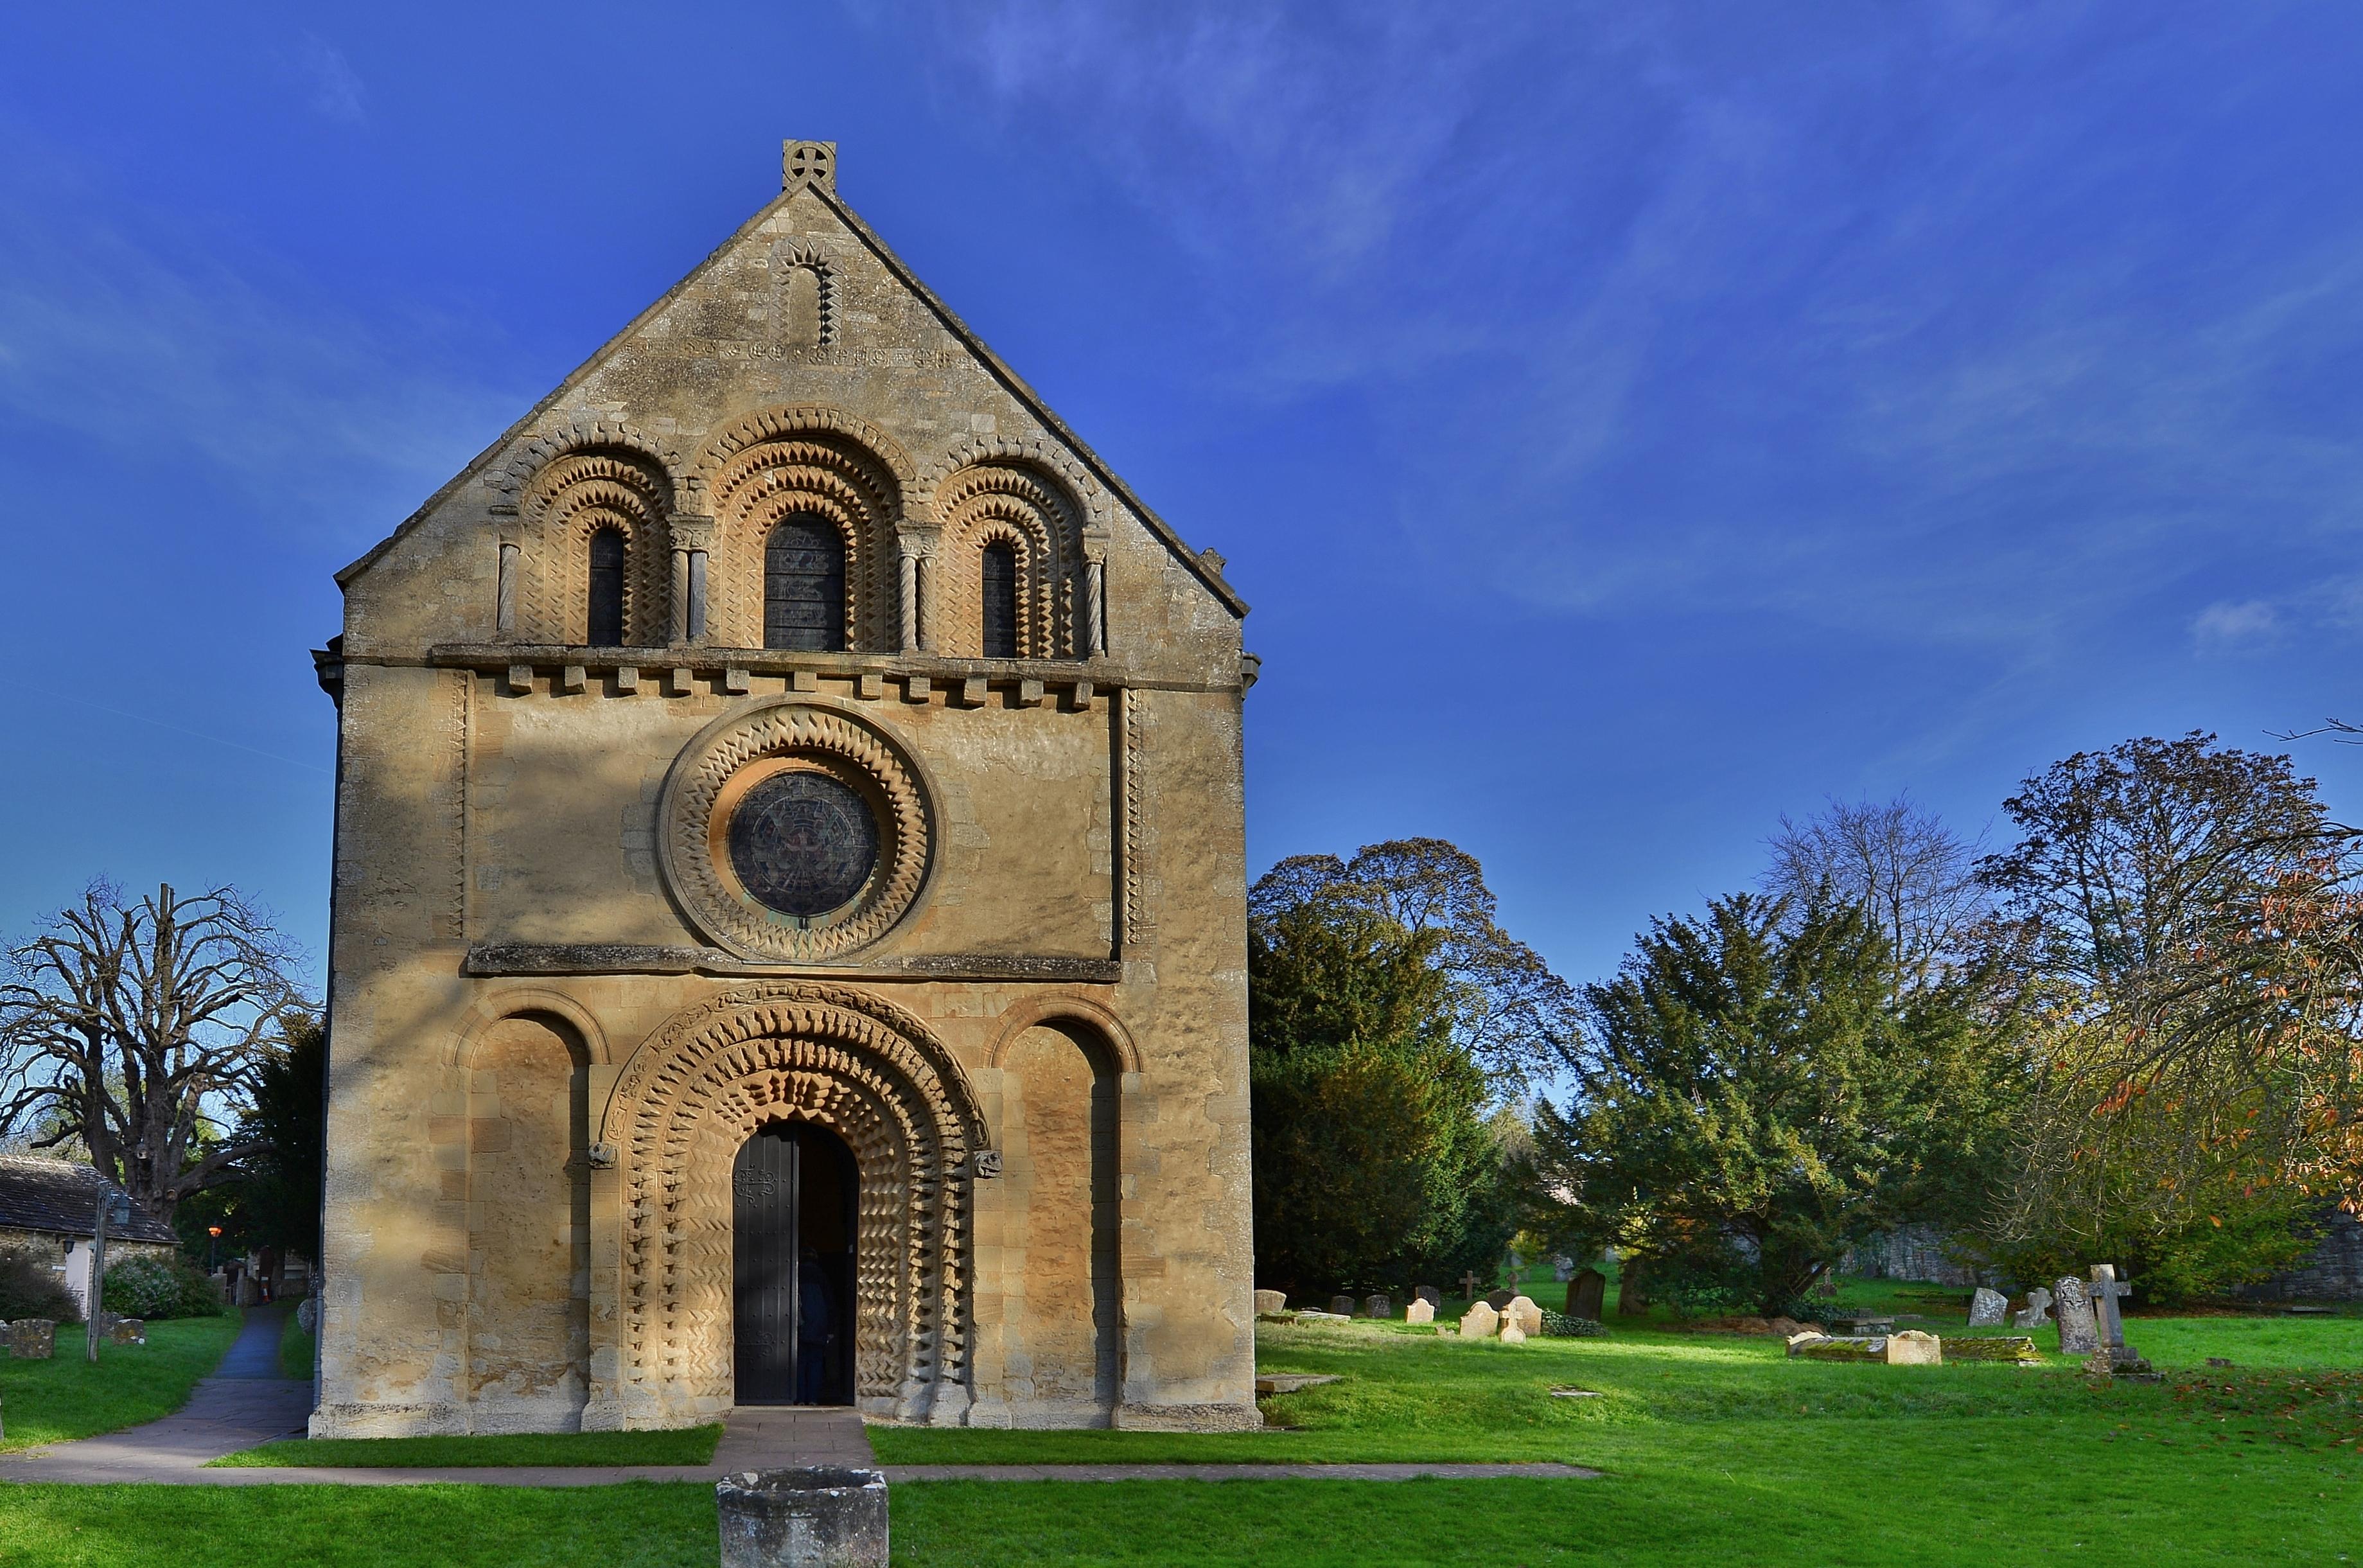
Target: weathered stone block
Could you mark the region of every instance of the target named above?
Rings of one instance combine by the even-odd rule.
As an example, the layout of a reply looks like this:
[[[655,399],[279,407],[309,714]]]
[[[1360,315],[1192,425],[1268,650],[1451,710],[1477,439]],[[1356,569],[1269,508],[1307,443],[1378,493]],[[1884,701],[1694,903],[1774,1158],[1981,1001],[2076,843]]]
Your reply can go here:
[[[8,1323],[8,1346],[11,1355],[18,1359],[49,1359],[53,1355],[56,1324],[54,1320],[40,1318],[20,1318]]]
[[[1886,1337],[1840,1337],[1807,1333],[1797,1336],[1788,1341],[1787,1354],[1792,1358],[1836,1362],[1882,1362],[1886,1360]]]
[[[1984,1362],[2038,1363],[2043,1360],[2032,1338],[2025,1336],[1947,1336],[1941,1341],[1944,1361],[1954,1362]]]
[[[885,1568],[889,1562],[888,1488],[883,1474],[876,1470],[815,1467],[738,1473],[716,1483],[721,1568]]]

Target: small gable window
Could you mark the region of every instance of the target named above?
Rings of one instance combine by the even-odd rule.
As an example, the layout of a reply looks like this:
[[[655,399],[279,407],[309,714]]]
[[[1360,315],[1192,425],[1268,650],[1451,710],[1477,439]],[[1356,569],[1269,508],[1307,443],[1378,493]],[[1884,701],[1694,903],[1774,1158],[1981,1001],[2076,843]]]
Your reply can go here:
[[[798,514],[782,519],[771,532],[765,548],[764,647],[776,650],[837,651],[845,649],[845,549],[836,528],[825,517]]]
[[[1016,552],[1014,545],[1003,540],[984,546],[981,568],[982,653],[987,658],[1015,658],[1018,656]]]
[[[601,528],[593,532],[588,542],[587,643],[595,647],[616,647],[624,645],[625,584],[627,548],[623,531],[614,528]]]

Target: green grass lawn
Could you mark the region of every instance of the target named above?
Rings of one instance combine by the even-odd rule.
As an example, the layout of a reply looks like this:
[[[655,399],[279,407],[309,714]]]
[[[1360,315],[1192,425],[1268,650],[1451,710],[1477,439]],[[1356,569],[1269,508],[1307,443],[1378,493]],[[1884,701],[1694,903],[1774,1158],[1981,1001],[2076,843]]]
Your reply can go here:
[[[196,1382],[212,1371],[239,1332],[242,1319],[234,1313],[215,1318],[161,1320],[148,1324],[146,1346],[102,1345],[97,1367],[86,1362],[83,1329],[78,1325],[60,1327],[54,1357],[44,1362],[0,1358],[0,1452],[115,1430],[166,1416],[184,1403]]]
[[[710,1462],[723,1430],[719,1424],[690,1429],[660,1431],[332,1440],[283,1440],[234,1453],[214,1462],[216,1465],[238,1467],[331,1466],[341,1467],[413,1467],[697,1465]]]
[[[1269,1419],[1299,1430],[1206,1436],[1127,1432],[1012,1433],[871,1429],[884,1460],[1562,1459],[1604,1470],[1597,1482],[925,1484],[893,1489],[895,1561],[913,1564],[1448,1563],[1649,1565],[2050,1565],[2065,1559],[2186,1564],[2363,1561],[2363,1318],[2135,1318],[2130,1337],[2172,1375],[2163,1385],[2089,1385],[2075,1366],[1902,1368],[1789,1362],[1777,1341],[1625,1328],[1605,1340],[1466,1344],[1396,1326],[1264,1327],[1259,1361],[1267,1371],[1335,1371],[1346,1381],[1264,1402]],[[327,1564],[711,1563],[716,1545],[710,1487],[640,1485],[596,1491],[14,1487],[0,1496],[0,1562],[101,1568],[245,1563],[261,1540],[277,1558]],[[1554,1383],[1601,1390],[1598,1399],[1552,1399]]]

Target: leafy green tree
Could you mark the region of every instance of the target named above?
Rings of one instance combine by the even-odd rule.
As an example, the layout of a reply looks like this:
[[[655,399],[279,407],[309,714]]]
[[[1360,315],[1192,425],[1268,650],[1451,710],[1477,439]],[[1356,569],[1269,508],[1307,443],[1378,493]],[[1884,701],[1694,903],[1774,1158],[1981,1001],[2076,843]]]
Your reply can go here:
[[[1987,1194],[1986,1167],[2002,1151],[2015,1071],[1971,981],[1927,979],[1899,994],[1891,945],[1862,906],[1826,903],[1792,912],[1785,900],[1739,895],[1712,902],[1703,917],[1656,920],[1614,980],[1584,988],[1587,1030],[1568,1059],[1578,1090],[1563,1110],[1546,1100],[1537,1109],[1532,1183],[1544,1229],[1570,1251],[1613,1243],[1637,1262],[1654,1295],[1698,1305],[1744,1302],[1767,1314],[1788,1309],[1854,1245],[1906,1223],[1964,1219]]]
[[[1513,1225],[1500,1144],[1486,1119],[1492,1081],[1463,1035],[1470,1002],[1449,962],[1454,932],[1441,920],[1406,926],[1376,888],[1356,883],[1336,861],[1310,875],[1305,859],[1284,862],[1259,883],[1251,898],[1249,971],[1258,1282],[1285,1291],[1400,1286],[1417,1275],[1442,1278],[1469,1266],[1490,1273]]]

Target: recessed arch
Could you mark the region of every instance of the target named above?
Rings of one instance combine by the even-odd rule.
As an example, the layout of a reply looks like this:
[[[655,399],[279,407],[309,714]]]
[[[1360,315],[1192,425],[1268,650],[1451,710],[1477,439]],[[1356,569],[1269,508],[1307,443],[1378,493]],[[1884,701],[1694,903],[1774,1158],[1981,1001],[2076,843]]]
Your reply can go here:
[[[548,1014],[568,1025],[581,1040],[592,1065],[610,1065],[613,1059],[607,1038],[595,1015],[572,996],[543,985],[499,985],[479,993],[470,1003],[462,1027],[449,1038],[442,1058],[444,1066],[466,1069],[472,1063],[478,1043],[488,1028],[503,1019],[522,1015]]]
[[[720,646],[764,647],[764,550],[781,521],[796,515],[821,518],[838,529],[844,550],[843,647],[873,651],[896,647],[899,626],[895,539],[910,461],[883,431],[829,409],[798,407],[768,411],[741,420],[706,444],[693,476],[716,521],[715,560],[709,579],[708,639]]]
[[[1053,992],[1035,994],[1022,999],[999,1015],[1000,1029],[987,1052],[985,1065],[995,1070],[1004,1067],[1010,1046],[1025,1030],[1037,1025],[1064,1021],[1081,1025],[1096,1034],[1112,1056],[1118,1071],[1133,1074],[1143,1071],[1138,1049],[1123,1023],[1103,1005],[1088,996]]]

